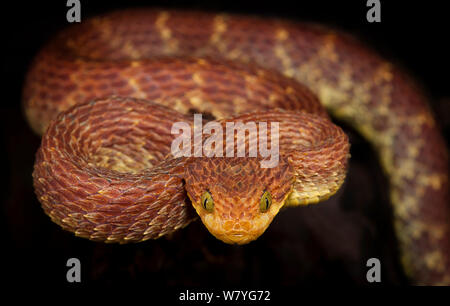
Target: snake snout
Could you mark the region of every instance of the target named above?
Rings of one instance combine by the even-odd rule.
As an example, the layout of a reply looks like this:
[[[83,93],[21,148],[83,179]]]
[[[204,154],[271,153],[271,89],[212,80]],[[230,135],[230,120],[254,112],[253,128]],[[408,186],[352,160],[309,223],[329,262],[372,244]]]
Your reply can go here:
[[[229,221],[225,221],[223,226],[226,231],[233,232],[240,232],[244,231],[247,232],[252,229],[252,225],[250,221],[242,220],[227,220]]]
[[[231,244],[240,244],[238,245],[246,244],[252,241],[254,239],[249,239],[249,237],[247,233],[243,232],[237,232],[233,233],[230,233],[228,236],[228,243]]]
[[[227,242],[231,244],[245,244],[250,242],[254,240],[254,236],[250,234],[250,223],[249,226],[245,225],[246,229],[241,225],[237,221],[232,230],[229,231],[225,234]]]
[[[236,219],[220,220],[216,223],[216,227],[209,226],[208,222],[205,223],[212,234],[217,238],[227,243],[232,244],[240,244],[238,245],[246,244],[256,239],[262,234],[269,223],[261,224],[258,222],[253,221],[247,218],[244,219],[240,218],[234,218]]]

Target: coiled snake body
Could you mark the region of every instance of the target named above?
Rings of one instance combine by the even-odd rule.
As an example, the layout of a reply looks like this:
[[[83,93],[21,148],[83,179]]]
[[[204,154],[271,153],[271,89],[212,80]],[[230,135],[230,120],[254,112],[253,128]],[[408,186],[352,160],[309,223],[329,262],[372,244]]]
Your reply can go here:
[[[43,136],[33,174],[36,193],[45,211],[55,222],[79,236],[99,241],[122,243],[156,238],[185,226],[194,219],[193,206],[210,232],[227,243],[247,243],[261,235],[281,207],[314,203],[332,196],[343,182],[347,166],[349,143],[343,131],[330,122],[319,101],[335,116],[349,123],[371,142],[377,151],[383,168],[389,179],[396,231],[406,272],[417,284],[450,284],[449,212],[447,151],[423,94],[406,75],[352,38],[332,30],[313,25],[253,17],[174,11],[128,10],[108,14],[85,21],[60,33],[37,56],[27,76],[23,96],[25,113],[32,128]],[[192,125],[192,111],[212,115],[222,127],[229,121],[250,122],[279,122],[280,159],[276,168],[260,168],[260,157],[173,157],[170,152],[174,136],[170,131],[174,122],[187,122]]]

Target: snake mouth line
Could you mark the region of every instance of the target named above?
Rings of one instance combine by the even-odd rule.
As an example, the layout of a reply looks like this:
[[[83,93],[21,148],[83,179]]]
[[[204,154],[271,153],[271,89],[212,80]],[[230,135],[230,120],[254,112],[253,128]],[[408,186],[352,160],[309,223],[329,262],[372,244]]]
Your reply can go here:
[[[236,245],[244,245],[249,243],[254,240],[255,240],[256,237],[259,237],[259,235],[253,235],[250,233],[244,230],[234,230],[232,231],[225,233],[221,234],[223,235],[219,235],[221,240],[229,244]]]
[[[246,233],[242,232],[232,233],[234,232],[230,233],[230,235],[234,237],[239,238],[243,237],[245,234]]]

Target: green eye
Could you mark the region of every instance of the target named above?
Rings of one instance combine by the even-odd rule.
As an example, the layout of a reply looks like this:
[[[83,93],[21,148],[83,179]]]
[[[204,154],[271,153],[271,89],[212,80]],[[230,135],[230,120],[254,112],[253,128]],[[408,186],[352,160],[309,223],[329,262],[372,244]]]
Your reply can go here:
[[[214,206],[214,202],[212,197],[210,193],[207,191],[206,191],[202,194],[201,199],[201,203],[204,209],[209,212],[212,212]]]
[[[262,212],[266,212],[269,208],[272,202],[272,197],[269,191],[265,191],[261,198],[260,203],[260,211]]]

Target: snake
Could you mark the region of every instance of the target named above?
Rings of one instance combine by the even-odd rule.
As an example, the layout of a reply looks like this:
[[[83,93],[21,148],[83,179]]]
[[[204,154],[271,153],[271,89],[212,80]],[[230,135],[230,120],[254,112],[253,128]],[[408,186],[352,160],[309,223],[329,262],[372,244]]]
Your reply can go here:
[[[35,57],[25,78],[23,92],[23,109],[31,128],[43,138],[36,156],[33,174],[35,192],[46,214],[64,229],[89,240],[117,243],[139,242],[164,236],[184,227],[199,217],[209,232],[227,244],[246,244],[260,237],[281,209],[317,203],[332,196],[345,181],[350,149],[348,137],[330,118],[336,118],[359,132],[373,147],[388,181],[394,228],[400,251],[400,260],[406,274],[413,283],[429,285],[450,284],[450,252],[448,156],[446,145],[430,108],[429,99],[417,81],[406,72],[350,34],[322,25],[282,19],[222,13],[152,9],[129,9],[105,13],[64,29],[47,42]],[[203,114],[201,122],[205,128],[211,122],[219,130],[231,122],[244,124],[259,123],[280,127],[275,134],[270,129],[270,145],[278,144],[279,150],[276,167],[261,167],[262,154],[239,156],[233,141],[226,156],[202,154],[225,148],[225,140],[236,140],[235,133],[228,139],[219,136],[208,152],[205,139],[199,139],[200,151],[191,144],[186,146],[189,155],[173,156],[172,145],[179,135],[173,133],[174,122],[185,122],[190,132],[198,131],[192,114]],[[250,128],[242,144],[250,148]],[[264,131],[260,125],[255,130],[260,137]]]

